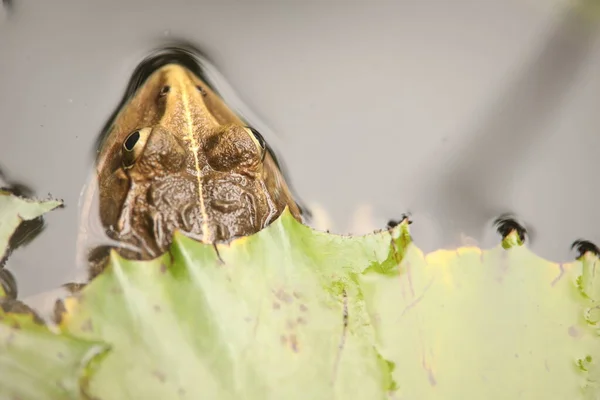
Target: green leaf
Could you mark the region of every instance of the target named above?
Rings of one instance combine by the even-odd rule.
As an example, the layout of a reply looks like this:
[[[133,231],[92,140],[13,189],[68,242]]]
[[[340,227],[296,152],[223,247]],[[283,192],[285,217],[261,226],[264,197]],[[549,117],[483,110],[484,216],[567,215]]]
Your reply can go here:
[[[22,315],[4,312],[0,308],[0,399],[39,400],[80,399],[81,389],[85,384],[95,365],[107,347],[105,345],[71,337],[64,334],[59,335],[52,332],[46,327],[36,323],[31,315]]]
[[[94,343],[62,334],[53,333],[46,327],[40,324],[38,319],[23,303],[8,297],[0,283],[0,399],[22,400],[79,399],[82,385],[92,371],[94,363],[107,347],[103,344]],[[62,204],[58,201],[38,202],[18,197],[8,192],[0,190],[0,259],[6,255],[9,241],[21,222],[34,219]]]
[[[315,232],[297,222],[286,212],[277,222],[256,235],[216,247],[197,243],[180,234],[176,235],[170,254],[152,262],[138,263],[124,260],[113,253],[109,269],[84,289],[77,301],[65,304],[69,310],[62,324],[65,331],[93,340],[104,339],[114,347],[90,382],[91,394],[100,399],[163,399],[167,398],[254,399],[278,399],[387,398],[387,391],[395,386],[391,378],[392,366],[378,355],[362,295],[358,292],[357,274],[370,264],[387,265],[394,256],[390,251],[391,234],[387,232],[358,239]]]
[[[19,197],[5,190],[0,190],[0,260],[6,256],[10,239],[20,224],[24,221],[32,220],[62,205],[63,202],[52,200],[42,202]]]
[[[347,237],[317,232],[300,224],[286,211],[273,225],[255,235],[218,246],[202,245],[177,233],[169,253],[151,262],[127,261],[112,253],[109,268],[69,302],[58,335],[35,323],[32,316],[0,313],[0,399],[75,399],[89,396],[99,399],[209,398],[214,399],[385,399],[505,399],[509,398],[600,399],[600,280],[598,256],[588,252],[573,264],[553,264],[530,253],[514,231],[493,249],[483,250],[473,247],[437,251],[426,256],[411,242],[406,221],[392,230],[359,237]]]
[[[600,399],[600,307],[600,284],[596,272],[598,257],[587,255],[575,263],[559,265],[532,255],[516,237],[508,237],[494,249],[461,248],[453,251],[441,250],[425,256],[410,240],[406,222],[391,230],[360,237],[347,237],[317,232],[299,224],[287,211],[273,225],[255,235],[215,247],[198,243],[177,233],[170,253],[152,262],[131,262],[112,254],[110,267],[67,305],[62,331],[91,340],[106,340],[113,348],[90,381],[89,392],[99,399],[162,399],[166,398],[257,399],[507,399],[511,398]]]
[[[401,280],[374,273],[361,275],[360,282],[371,317],[375,321],[381,355],[397,363],[392,376],[399,382],[402,395],[408,398],[447,399],[596,399],[600,398],[599,382],[600,338],[599,279],[593,273],[599,264],[596,256],[570,264],[559,265],[539,258],[523,247],[515,247],[507,251],[500,247],[486,251],[475,248],[464,248],[457,251],[438,251],[425,257],[415,249],[409,252],[399,268]]]

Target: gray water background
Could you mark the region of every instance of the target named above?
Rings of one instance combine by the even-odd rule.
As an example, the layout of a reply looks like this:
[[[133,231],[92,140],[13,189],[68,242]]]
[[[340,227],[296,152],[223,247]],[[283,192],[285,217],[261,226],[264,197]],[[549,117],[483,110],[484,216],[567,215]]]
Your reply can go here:
[[[26,296],[48,290],[70,280],[73,274],[80,193],[91,171],[93,142],[121,97],[133,68],[161,42],[178,38],[189,40],[204,50],[239,97],[269,129],[268,139],[286,164],[294,188],[306,203],[317,203],[330,214],[333,231],[348,232],[354,212],[366,204],[372,211],[371,224],[377,227],[409,210],[413,216],[412,232],[419,247],[427,251],[475,240],[482,246],[492,246],[499,242],[490,222],[501,213],[513,212],[533,231],[530,247],[538,254],[558,262],[573,258],[568,246],[581,237],[600,243],[598,195],[600,108],[600,37],[597,27],[559,1],[401,1],[397,2],[287,1],[99,1],[95,2],[14,0],[12,10],[0,10],[0,167],[8,179],[33,187],[37,196],[52,195],[65,200],[66,208],[47,214],[45,231],[29,245],[14,252],[7,265],[17,277],[21,294]]]

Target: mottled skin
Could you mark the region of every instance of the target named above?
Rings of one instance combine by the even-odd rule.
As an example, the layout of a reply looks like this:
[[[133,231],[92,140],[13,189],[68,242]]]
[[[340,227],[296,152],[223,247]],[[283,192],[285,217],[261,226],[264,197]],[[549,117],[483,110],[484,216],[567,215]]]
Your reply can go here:
[[[238,116],[199,78],[183,66],[170,64],[155,71],[137,91],[131,100],[120,112],[99,151],[97,169],[100,219],[109,237],[130,246],[117,249],[126,258],[145,259],[154,258],[167,250],[174,232],[177,228],[189,236],[207,243],[225,242],[237,237],[253,234],[270,224],[288,206],[293,215],[300,219],[300,211],[293,199],[280,171],[259,134],[246,126]],[[95,260],[91,275],[95,276],[104,266],[106,252]]]

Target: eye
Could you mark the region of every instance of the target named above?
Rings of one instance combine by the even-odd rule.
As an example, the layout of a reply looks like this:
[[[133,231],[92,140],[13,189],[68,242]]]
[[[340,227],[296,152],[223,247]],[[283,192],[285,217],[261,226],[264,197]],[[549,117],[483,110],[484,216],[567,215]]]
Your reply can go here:
[[[139,140],[140,136],[140,132],[138,131],[134,131],[127,137],[123,145],[126,152],[130,152],[134,150],[135,146]]]
[[[255,129],[251,127],[247,127],[247,131],[248,129],[252,135],[256,140],[258,144],[263,151],[266,150],[266,142],[262,135]]]
[[[148,137],[151,131],[151,128],[143,128],[145,129],[136,130],[130,133],[126,138],[123,143],[122,152],[123,160],[123,164],[124,168],[131,168],[135,162],[139,157],[142,153],[146,143]]]
[[[198,91],[203,95],[201,96],[206,96],[207,94],[207,92],[199,85],[196,86],[196,87]]]

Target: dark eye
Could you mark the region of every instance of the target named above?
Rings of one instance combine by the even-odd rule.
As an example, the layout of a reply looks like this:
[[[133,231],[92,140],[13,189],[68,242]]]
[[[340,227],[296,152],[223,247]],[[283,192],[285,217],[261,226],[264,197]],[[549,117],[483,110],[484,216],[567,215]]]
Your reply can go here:
[[[201,86],[197,85],[196,87],[199,92],[204,96],[208,95],[207,94],[206,92]]]
[[[255,139],[256,139],[262,150],[265,150],[266,148],[266,142],[262,135],[255,129],[251,127],[247,128],[250,130]]]
[[[159,96],[163,96],[170,92],[170,86],[166,85],[162,87],[159,93]]]
[[[125,150],[125,151],[129,152],[133,151],[134,148],[140,138],[140,132],[136,130],[136,131],[132,132],[126,139],[123,145]]]
[[[146,145],[149,136],[151,132],[151,128],[143,128],[132,132],[126,137],[122,145],[122,154],[123,158],[122,160],[124,168],[130,168],[142,154]]]

